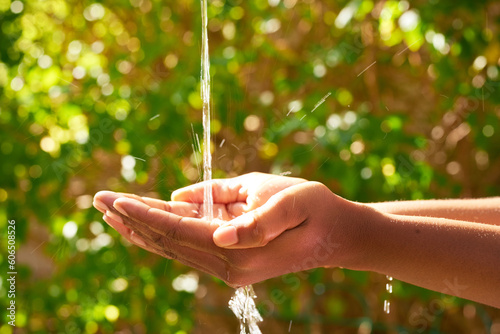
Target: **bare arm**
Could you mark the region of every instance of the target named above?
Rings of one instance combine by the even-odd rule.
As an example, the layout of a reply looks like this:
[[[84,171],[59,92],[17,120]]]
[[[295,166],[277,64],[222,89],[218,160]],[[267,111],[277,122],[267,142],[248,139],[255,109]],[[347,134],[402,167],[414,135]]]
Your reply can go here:
[[[372,203],[368,205],[377,210],[386,213],[411,216],[417,216],[438,217],[471,222],[487,224],[500,226],[500,197],[491,197],[493,198],[470,199],[425,200]]]
[[[496,307],[500,307],[500,242],[500,227],[495,226],[441,218],[394,215],[373,211],[365,217],[362,255],[358,258],[360,263],[352,265],[351,269],[368,270],[390,275],[407,282],[430,289],[483,303]]]
[[[498,208],[499,198],[472,200],[443,200],[365,204],[351,202],[336,195],[320,183],[257,173],[253,173],[232,179],[213,181],[216,212],[221,212],[220,225],[208,222],[200,214],[203,196],[203,182],[174,192],[173,203],[103,192],[96,195],[96,207],[105,213],[106,221],[136,244],[168,258],[172,258],[221,278],[233,286],[242,286],[284,274],[324,266],[337,266],[357,270],[368,270],[388,275],[422,287],[472,300],[500,308],[500,213]]]

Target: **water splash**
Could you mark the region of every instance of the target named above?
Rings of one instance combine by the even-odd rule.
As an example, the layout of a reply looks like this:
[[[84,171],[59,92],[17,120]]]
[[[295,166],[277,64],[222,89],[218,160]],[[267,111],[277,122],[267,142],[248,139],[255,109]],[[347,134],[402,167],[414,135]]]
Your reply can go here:
[[[313,109],[312,108],[311,113],[313,113],[320,105],[324,103],[327,98],[331,95],[331,92],[328,92],[321,100],[317,102]]]
[[[259,322],[263,321],[263,320],[256,307],[254,299],[256,298],[252,285],[249,286],[241,287],[236,290],[234,295],[229,302],[229,307],[233,312],[239,320],[240,324],[240,334],[262,334],[257,324]]]

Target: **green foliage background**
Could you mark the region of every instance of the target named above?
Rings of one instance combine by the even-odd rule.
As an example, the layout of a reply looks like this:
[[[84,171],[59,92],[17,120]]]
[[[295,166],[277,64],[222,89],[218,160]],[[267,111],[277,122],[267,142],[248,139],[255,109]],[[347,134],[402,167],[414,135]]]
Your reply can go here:
[[[0,175],[1,281],[2,311],[6,305],[7,239],[5,230],[9,218],[17,222],[17,333],[234,333],[238,325],[226,306],[232,290],[211,277],[133,247],[105,224],[90,202],[94,192],[106,189],[168,199],[174,189],[198,181],[200,174],[197,136],[201,137],[201,102],[199,96],[200,56],[200,7],[198,1],[116,0],[110,1],[0,0]],[[487,196],[500,195],[500,99],[498,80],[500,60],[500,2],[474,1],[294,0],[211,0],[209,8],[209,33],[212,70],[214,177],[232,176],[251,171],[286,173],[323,182],[339,195],[358,201]],[[347,333],[500,332],[500,311],[395,281],[391,297],[385,291],[386,278],[378,274],[335,269],[312,271],[273,279],[257,285],[258,303],[266,320],[262,326],[265,333]],[[197,293],[174,290],[171,281],[185,273],[200,279]],[[392,314],[383,314],[383,300],[390,297]],[[0,333],[12,333],[11,326],[1,325]],[[313,109],[330,92],[324,103]]]

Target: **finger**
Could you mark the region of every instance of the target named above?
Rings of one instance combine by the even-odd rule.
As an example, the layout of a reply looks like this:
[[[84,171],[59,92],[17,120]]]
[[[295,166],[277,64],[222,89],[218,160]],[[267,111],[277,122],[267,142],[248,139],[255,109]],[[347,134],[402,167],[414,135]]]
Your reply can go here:
[[[124,198],[126,197],[138,200],[154,208],[162,210],[171,212],[177,215],[188,217],[200,217],[201,207],[200,203],[190,203],[182,201],[173,202],[169,202],[157,199],[145,197],[141,197],[137,198],[126,196],[129,194],[125,194]]]
[[[108,192],[106,191],[101,191],[97,193],[96,193],[93,199],[93,206],[98,210],[103,213],[104,213],[110,209],[106,202],[105,198]]]
[[[160,255],[169,259],[176,260],[186,265],[217,277],[226,281],[226,265],[223,259],[214,255],[185,246],[180,245],[173,242],[169,242],[163,238],[155,241],[148,240],[148,244],[154,244],[155,249],[157,249]],[[132,225],[133,232],[141,236],[142,231],[138,229],[136,225]],[[146,240],[147,236],[142,237]]]
[[[190,249],[187,247],[179,246],[174,244],[167,249],[157,244],[152,243],[152,241],[147,239],[139,230],[133,228],[129,229],[106,214],[103,218],[111,226],[116,226],[122,236],[131,243],[136,245],[148,251],[169,259],[176,260],[186,265],[222,279],[226,280],[227,274],[225,274],[225,270],[226,266],[222,260],[208,254]]]
[[[108,211],[106,215],[103,217],[108,224],[113,227],[128,241],[146,250],[166,258],[177,260],[191,267],[192,267],[216,276],[216,272],[209,266],[200,265],[196,262],[197,260],[201,263],[212,264],[215,262],[217,266],[221,266],[220,260],[210,256],[210,258],[201,252],[197,251],[195,252],[187,247],[172,245],[166,249],[163,244],[159,244],[160,238],[159,236],[155,238],[145,234],[139,229],[134,226],[127,218],[123,218]],[[125,225],[131,226],[129,228],[125,227]]]
[[[171,197],[172,201],[180,201],[196,203],[204,203],[204,190],[207,183],[212,185],[212,194],[214,203],[225,203],[223,204],[238,202],[246,202],[247,195],[246,186],[245,188],[239,178],[234,178],[230,179],[218,179],[207,181],[205,181],[179,189],[173,192]]]
[[[114,203],[114,208],[123,215],[130,218],[139,225],[142,232],[150,235],[153,239],[158,234],[177,244],[213,253],[217,253],[217,248],[212,239],[212,235],[219,224],[209,222],[205,220],[189,217],[183,217],[170,212],[152,208],[146,204],[139,201],[128,198],[119,198]]]
[[[212,275],[227,281],[227,258],[223,254],[219,247],[219,254],[213,255],[203,251],[198,250],[185,246],[177,244],[159,235],[145,234],[143,228],[129,217],[120,217],[121,224],[129,226],[130,233],[128,238],[134,243],[139,243],[139,246],[144,246],[149,248],[149,250],[166,258],[176,260],[184,264]]]
[[[237,202],[235,203],[230,203],[226,205],[227,210],[228,214],[231,218],[232,219],[243,214],[244,213],[248,211],[248,207],[247,203],[241,202]]]
[[[216,230],[213,236],[214,242],[220,247],[236,249],[244,248],[261,247],[265,245],[287,230],[292,229],[304,222],[307,217],[307,210],[302,209],[304,197],[309,196],[307,183],[303,183],[288,188],[272,196],[263,206],[244,214],[221,226]]]
[[[131,239],[130,234],[131,230],[126,227],[119,216],[117,211],[113,208],[112,204],[115,199],[119,198],[120,194],[109,191],[100,191],[94,196],[94,200],[93,204],[95,208],[104,213],[103,220],[116,230],[130,242],[135,244]]]
[[[158,254],[155,249],[147,245],[143,239],[136,235],[129,229],[119,222],[115,220],[108,215],[104,214],[103,219],[106,223],[112,227],[129,242],[138,246],[148,251],[153,252]]]
[[[162,236],[157,233],[150,231],[149,227],[139,224],[123,216],[119,213],[112,212],[110,211],[106,211],[105,217],[107,217],[110,221],[123,227],[124,232],[127,236],[133,243],[138,245],[144,248],[144,246],[155,249],[155,252],[161,252],[162,249],[158,242],[161,240]],[[140,225],[138,227],[134,225]]]
[[[107,211],[103,217],[104,220],[130,242],[142,248],[155,253],[161,255],[161,249],[157,248],[154,242],[151,242],[151,238],[140,233],[136,230],[131,229],[131,225],[126,219],[125,221],[119,213],[115,213],[111,211]],[[157,234],[156,239],[160,238]]]
[[[113,210],[112,203],[117,199],[121,197],[126,197],[138,200],[144,202],[148,202],[150,206],[162,209],[164,208],[164,201],[146,197],[142,197],[134,194],[108,191],[99,191],[94,197],[94,205],[98,210],[103,211],[109,211]]]
[[[119,233],[128,238],[131,231],[125,226],[120,222],[112,218],[109,211],[105,211],[107,212],[103,215],[103,220],[107,223]]]
[[[104,217],[105,222],[115,229],[128,241],[148,251],[169,259],[174,259],[186,265],[217,277],[223,280],[227,280],[226,265],[223,259],[216,256],[172,243],[167,249],[158,244],[160,236],[152,233],[146,234],[135,226],[125,217],[121,217],[119,213],[115,213],[110,210],[116,210],[112,207],[106,213]],[[163,204],[167,202],[148,198],[142,198],[132,194],[128,194],[108,192],[101,192],[96,195],[97,205],[103,207],[101,203],[105,203],[106,207],[122,196],[146,203],[150,204],[154,207],[164,209],[168,208]],[[194,207],[191,203],[174,203],[181,205],[174,206],[174,211],[178,211],[187,214],[191,212]]]
[[[104,213],[107,211],[116,211],[113,207],[113,202],[119,198],[125,197],[137,200],[147,204],[151,207],[171,212],[178,215],[189,217],[200,217],[200,204],[196,203],[178,202],[168,202],[161,200],[152,198],[137,196],[139,195],[124,193],[117,193],[109,191],[99,191],[94,197],[94,206],[100,211]]]
[[[94,199],[93,204],[95,208],[104,213],[107,211],[116,211],[113,207],[113,202],[117,199],[124,196],[126,194],[107,191],[99,191],[94,197]],[[134,197],[137,195],[128,194],[130,195],[128,196]]]

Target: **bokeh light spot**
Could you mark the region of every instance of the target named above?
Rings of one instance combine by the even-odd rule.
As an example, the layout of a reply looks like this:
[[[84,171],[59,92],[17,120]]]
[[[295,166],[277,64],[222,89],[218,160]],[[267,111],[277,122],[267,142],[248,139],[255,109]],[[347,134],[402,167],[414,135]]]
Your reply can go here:
[[[177,324],[178,320],[179,317],[177,312],[175,310],[171,309],[170,309],[165,312],[165,320],[168,325],[172,326]]]
[[[260,118],[254,115],[250,115],[248,116],[247,116],[244,122],[244,126],[247,131],[257,131],[260,127]]]
[[[18,14],[22,12],[24,8],[24,4],[21,1],[17,0],[12,2],[10,8],[13,14]]]
[[[13,91],[19,91],[24,87],[24,83],[23,79],[19,77],[14,77],[16,78],[13,78],[10,85]]]
[[[185,291],[191,293],[193,293],[197,291],[199,278],[197,273],[193,272],[189,272],[189,273],[181,275],[175,278],[172,282],[172,287],[177,291]]]
[[[120,314],[119,308],[113,305],[109,305],[105,307],[104,314],[107,320],[111,322],[114,322],[119,318]]]
[[[382,173],[386,176],[391,176],[395,174],[395,166],[391,163],[387,163],[383,165],[382,169]]]
[[[73,221],[68,221],[64,226],[62,232],[63,236],[67,239],[69,239],[73,238],[76,234],[78,230],[78,228],[77,224]]]

